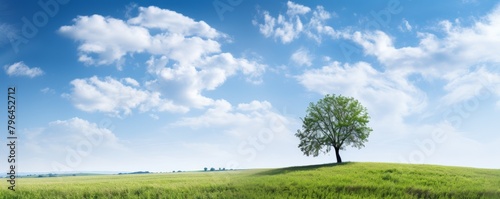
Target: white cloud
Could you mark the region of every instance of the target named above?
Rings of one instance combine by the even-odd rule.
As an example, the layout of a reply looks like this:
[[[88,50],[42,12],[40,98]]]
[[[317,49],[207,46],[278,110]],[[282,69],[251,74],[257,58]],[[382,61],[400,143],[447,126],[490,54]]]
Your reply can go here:
[[[299,15],[303,15],[311,11],[312,10],[308,7],[288,1],[287,4],[288,9],[287,10],[287,15],[292,16]]]
[[[498,101],[497,101],[496,105],[496,109],[500,111],[500,100]]]
[[[108,100],[100,102],[93,100],[82,102],[77,100],[73,100],[76,106],[83,110],[92,111],[96,110],[116,113],[118,109],[127,114],[133,109],[145,103],[147,96],[152,95],[156,96],[153,101],[158,104],[166,104],[161,110],[186,111],[191,107],[200,108],[211,105],[214,100],[204,96],[202,92],[210,90],[214,90],[223,84],[230,77],[237,75],[242,75],[246,81],[256,84],[262,82],[262,76],[267,66],[259,63],[256,59],[251,59],[234,57],[231,53],[221,52],[221,44],[216,40],[227,37],[202,21],[197,21],[173,11],[152,6],[138,8],[139,12],[138,16],[131,18],[127,21],[98,15],[77,17],[74,21],[74,25],[60,27],[60,32],[80,42],[79,50],[80,60],[88,64],[101,65],[114,63],[122,64],[124,55],[143,52],[151,57],[146,63],[147,71],[153,78],[144,83],[145,90],[139,90],[140,83],[129,78],[120,80],[126,85],[116,82],[120,87],[138,95],[121,97],[109,92],[99,92],[100,100]],[[80,81],[76,81],[82,89],[85,85]],[[104,105],[109,102],[116,105]],[[120,109],[118,104],[125,104]],[[163,99],[159,99],[160,94]]]
[[[125,78],[123,78],[122,81],[132,86],[137,87],[141,85],[136,81],[136,80],[129,77]]]
[[[412,31],[412,27],[409,22],[405,19],[403,19],[400,26],[399,27],[400,31],[404,32],[408,32],[406,31],[410,32]]]
[[[223,36],[203,21],[197,22],[181,14],[168,10],[152,6],[145,8],[139,6],[139,16],[130,19],[126,22],[122,20],[98,15],[86,16],[80,16],[74,20],[75,24],[70,26],[63,26],[58,30],[63,34],[80,42],[79,50],[80,56],[79,60],[90,65],[107,65],[115,63],[121,68],[122,58],[127,54],[146,52],[155,55],[163,55],[182,64],[190,63],[199,59],[208,54],[220,52],[220,44],[213,39]]]
[[[313,59],[308,50],[304,48],[300,48],[294,52],[291,56],[290,59],[296,64],[300,66],[311,66],[312,64],[312,59]]]
[[[197,22],[190,18],[178,13],[174,11],[163,9],[153,6],[146,7],[139,7],[139,14],[137,17],[129,19],[128,22],[129,24],[138,25],[148,28],[156,28],[169,31],[170,33],[175,34],[187,36],[197,36],[209,38],[216,38],[222,35],[203,21]]]
[[[192,128],[201,127],[207,127],[214,126],[227,125],[231,124],[236,121],[242,122],[246,119],[244,115],[240,114],[231,114],[232,110],[233,110],[232,105],[228,102],[224,100],[216,100],[213,105],[213,107],[207,110],[204,115],[198,117],[194,117],[184,118],[174,124],[176,125],[185,126],[194,127]]]
[[[268,37],[273,36],[274,28],[276,24],[276,19],[270,15],[268,11],[264,11],[263,13],[264,19],[264,23],[262,24],[258,24],[256,20],[254,20],[253,19],[252,24],[256,26],[257,24],[259,27],[259,31],[266,37]]]
[[[480,20],[470,27],[463,27],[458,24],[455,25],[448,21],[444,21],[440,22],[440,29],[444,32],[444,36],[440,38],[434,34],[430,33],[417,33],[420,38],[420,42],[418,46],[411,46],[396,48],[392,38],[384,32],[377,31],[377,32],[362,33],[358,32],[354,33],[351,39],[362,46],[366,54],[375,56],[385,66],[392,69],[407,70],[410,72],[415,72],[434,77],[438,77],[443,76],[444,70],[448,73],[466,69],[479,63],[496,63],[500,62],[500,58],[494,53],[496,49],[500,50],[500,41],[496,35],[500,34],[500,30],[496,28],[500,21],[500,9],[495,9],[492,13]]]
[[[6,72],[7,75],[12,76],[26,76],[32,78],[43,75],[44,73],[40,68],[36,67],[32,68],[28,67],[25,63],[21,61],[22,62],[18,62],[11,65],[5,65],[4,68]]]
[[[265,70],[266,66],[247,59],[233,57],[230,53],[222,53],[215,55],[206,57],[190,65],[179,65],[169,66],[165,56],[158,58],[151,57],[148,63],[148,70],[151,74],[156,75],[158,79],[148,84],[149,89],[159,92],[178,103],[191,107],[201,108],[212,104],[213,100],[202,95],[202,92],[206,90],[214,90],[225,82],[228,77],[236,75],[238,71],[246,76],[247,81],[254,83],[262,82],[261,75]]]
[[[45,94],[55,94],[55,90],[48,87],[44,88],[39,91]]]
[[[393,39],[383,32],[367,33],[362,34],[357,31],[352,38],[354,41],[363,46],[366,54],[373,55],[377,57],[384,65],[391,68],[402,67],[415,72],[423,70],[434,76],[441,76],[443,72],[429,71],[436,68],[449,73],[446,69],[450,69],[454,71],[468,68],[479,63],[499,63],[500,59],[494,52],[500,49],[500,40],[496,35],[500,34],[500,30],[497,28],[500,23],[500,7],[494,9],[491,13],[477,21],[471,27],[462,27],[457,21],[456,25],[449,21],[440,21],[439,28],[445,35],[441,38],[431,33],[419,33],[420,41],[419,45],[414,47],[410,46],[406,47],[396,48],[393,43]]]
[[[138,26],[134,26],[127,24],[121,20],[109,17],[104,17],[100,15],[94,15],[90,16],[80,16],[74,19],[74,25],[68,26],[62,26],[59,30],[59,32],[80,42],[81,43],[78,49],[80,54],[79,61],[83,62],[90,65],[108,65],[114,63],[119,64],[122,57],[128,53],[141,52],[143,51],[151,45],[151,36],[146,28]],[[97,57],[92,56],[97,54]]]
[[[134,108],[143,111],[147,111],[152,109],[160,111],[181,112],[187,111],[186,107],[175,105],[170,100],[161,99],[161,95],[159,93],[142,90],[129,86],[123,84],[119,81],[110,77],[107,77],[102,80],[95,76],[87,79],[76,79],[71,82],[73,87],[71,94],[64,94],[65,97],[69,98],[78,109],[89,112],[99,111],[115,115],[130,114]],[[134,82],[130,77],[129,81]]]
[[[363,33],[357,32],[347,37],[362,46],[365,54],[375,56],[382,65],[388,70],[393,71],[397,71],[403,75],[415,74],[420,74],[429,79],[444,79],[448,84],[444,87],[448,92],[444,98],[447,103],[454,103],[468,99],[482,87],[496,87],[500,73],[497,66],[500,62],[500,58],[496,52],[500,51],[500,40],[498,36],[500,32],[498,28],[500,24],[500,7],[495,7],[492,12],[476,21],[470,26],[463,26],[457,21],[454,23],[446,20],[439,23],[439,29],[443,36],[439,36],[431,33],[418,33],[420,40],[418,46],[395,47],[394,43],[394,39],[385,33],[380,31]],[[484,77],[488,77],[492,80],[484,84]],[[473,84],[466,84],[470,82]]]
[[[311,10],[310,8],[305,6],[288,1],[287,6],[287,15],[280,14],[276,17],[271,16],[268,11],[261,12],[265,21],[261,24],[256,20],[251,21],[254,25],[259,27],[260,32],[266,37],[272,37],[276,39],[280,39],[283,44],[289,43],[298,38],[302,34],[303,34],[321,44],[322,36],[328,36],[334,38],[338,38],[338,33],[331,27],[326,25],[326,21],[331,18],[331,14],[324,10],[323,6],[317,6],[315,10],[312,12],[312,16],[307,15]],[[304,19],[305,23],[302,23]]]
[[[323,35],[332,38],[338,38],[340,33],[336,32],[331,26],[326,25],[326,21],[332,17],[332,14],[324,10],[325,9],[321,6],[317,6],[316,10],[313,13],[313,15],[307,25],[307,30],[306,28],[305,34],[310,38],[314,40],[319,43],[321,43],[322,37]]]
[[[39,135],[46,137],[52,141],[55,141],[64,143],[73,144],[78,143],[79,139],[91,138],[89,139],[96,138],[96,144],[98,144],[98,140],[95,136],[102,137],[102,144],[111,147],[119,147],[120,145],[118,138],[114,134],[110,129],[97,125],[99,124],[93,123],[76,117],[68,120],[57,120],[49,123],[48,128]]]

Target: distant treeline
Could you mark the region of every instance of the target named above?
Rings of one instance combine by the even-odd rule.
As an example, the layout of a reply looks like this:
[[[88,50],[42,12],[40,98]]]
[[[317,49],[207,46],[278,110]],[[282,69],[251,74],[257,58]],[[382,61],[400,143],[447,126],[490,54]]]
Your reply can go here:
[[[131,174],[148,174],[151,172],[147,171],[135,171],[137,172],[123,173],[118,173],[118,175]]]
[[[58,177],[71,176],[75,176],[92,175],[97,175],[95,174],[88,174],[84,173],[74,174],[58,174],[51,173],[47,174],[37,174],[21,175],[16,177],[25,178],[35,178],[52,177]],[[8,177],[7,175],[6,179]]]
[[[217,169],[212,167],[213,168],[207,169],[209,168],[205,167],[204,170],[205,171],[226,171],[226,169],[227,168],[218,168],[218,170]],[[228,170],[234,170],[232,169],[227,169]]]

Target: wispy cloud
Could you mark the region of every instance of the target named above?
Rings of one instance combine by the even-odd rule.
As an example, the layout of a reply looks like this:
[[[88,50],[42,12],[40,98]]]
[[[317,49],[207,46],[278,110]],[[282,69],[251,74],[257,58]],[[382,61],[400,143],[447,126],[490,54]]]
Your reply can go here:
[[[28,67],[25,63],[21,61],[13,64],[4,66],[4,70],[5,69],[7,75],[12,76],[24,76],[32,78],[43,75],[44,73],[40,68],[36,67],[32,68]]]
[[[405,19],[403,19],[401,23],[398,28],[399,28],[400,31],[405,32],[411,32],[413,28],[410,24],[409,21],[408,21]]]
[[[312,56],[306,48],[300,48],[294,52],[291,56],[290,58],[296,65],[303,66],[311,66],[312,64],[313,58]]]
[[[321,43],[323,36],[334,38],[338,37],[338,33],[330,26],[326,25],[326,21],[332,17],[332,14],[328,12],[321,6],[317,6],[310,15],[312,9],[306,6],[287,1],[287,15],[278,14],[278,16],[274,17],[267,11],[261,11],[264,22],[260,22],[256,19],[252,20],[253,25],[258,26],[260,33],[266,37],[272,37],[280,40],[283,44],[289,43],[298,38],[303,34],[319,43]]]
[[[47,87],[44,88],[39,91],[45,94],[55,94],[55,90],[51,88]]]

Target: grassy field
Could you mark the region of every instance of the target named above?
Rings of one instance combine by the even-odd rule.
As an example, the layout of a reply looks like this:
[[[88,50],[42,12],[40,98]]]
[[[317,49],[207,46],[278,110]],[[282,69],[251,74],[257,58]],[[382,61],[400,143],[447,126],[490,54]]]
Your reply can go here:
[[[285,168],[216,172],[192,172],[176,173],[129,175],[70,176],[66,177],[38,178],[22,178],[18,180],[15,193],[7,189],[7,183],[3,183],[4,187],[0,192],[1,198],[399,198],[500,198],[500,170],[424,165],[391,164],[383,163],[344,163],[339,165],[335,164]]]

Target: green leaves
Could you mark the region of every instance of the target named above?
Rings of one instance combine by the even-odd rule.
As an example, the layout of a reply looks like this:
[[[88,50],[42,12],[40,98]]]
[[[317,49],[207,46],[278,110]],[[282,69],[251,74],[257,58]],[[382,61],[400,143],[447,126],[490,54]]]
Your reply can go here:
[[[327,153],[333,148],[345,149],[346,145],[358,148],[363,147],[372,129],[367,126],[370,118],[365,107],[354,98],[340,95],[327,95],[316,103],[310,103],[306,111],[306,115],[302,120],[303,124],[301,129],[299,129],[295,135],[300,139],[299,149],[307,156],[311,155],[316,156],[322,152]]]

